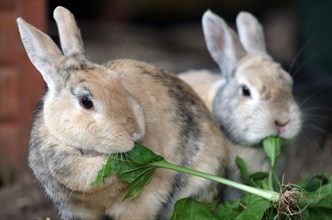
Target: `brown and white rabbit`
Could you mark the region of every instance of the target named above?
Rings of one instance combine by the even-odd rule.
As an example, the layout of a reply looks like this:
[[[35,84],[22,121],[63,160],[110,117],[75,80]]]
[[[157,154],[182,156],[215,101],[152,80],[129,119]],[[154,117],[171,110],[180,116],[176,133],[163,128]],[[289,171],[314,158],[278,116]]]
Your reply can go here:
[[[146,63],[130,60],[115,60],[103,65],[93,64],[86,58],[80,33],[73,15],[64,7],[57,7],[53,13],[58,26],[62,50],[58,48],[51,38],[20,18],[17,19],[20,34],[27,53],[31,61],[40,72],[48,87],[35,112],[29,148],[29,164],[35,175],[47,194],[53,201],[63,219],[99,219],[105,216],[117,219],[162,219],[170,217],[175,201],[184,197],[191,196],[204,201],[211,201],[218,193],[217,185],[210,181],[164,169],[157,169],[150,183],[138,198],[122,201],[128,189],[128,184],[119,181],[118,177],[110,177],[99,187],[95,189],[90,186],[111,153],[127,152],[134,148],[134,141],[145,145],[171,162],[191,168],[218,175],[223,175],[227,157],[223,136],[203,102],[190,87],[175,75],[164,71]]]
[[[195,71],[189,71],[180,75],[200,96],[213,114],[225,136],[230,140],[228,145],[229,155],[229,163],[227,174],[231,179],[239,180],[239,173],[234,162],[236,156],[242,157],[248,164],[251,171],[262,171],[269,167],[262,147],[257,147],[266,136],[279,136],[288,140],[295,138],[301,130],[302,124],[302,114],[292,94],[293,81],[289,74],[266,53],[264,35],[262,27],[255,17],[247,12],[240,12],[237,17],[236,22],[239,38],[221,17],[208,10],[203,16],[202,22],[205,39],[209,52],[221,69],[221,74],[214,74],[207,70]],[[226,191],[226,199],[234,198],[234,191]]]

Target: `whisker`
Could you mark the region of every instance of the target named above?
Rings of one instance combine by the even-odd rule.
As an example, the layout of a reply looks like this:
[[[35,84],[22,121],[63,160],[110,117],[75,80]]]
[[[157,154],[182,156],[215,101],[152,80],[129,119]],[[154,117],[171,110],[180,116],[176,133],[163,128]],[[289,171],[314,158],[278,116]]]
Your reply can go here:
[[[77,180],[73,187],[74,189],[77,185],[78,187],[78,185],[81,181],[81,180],[85,174],[84,171],[82,174]],[[65,203],[66,205],[69,201],[74,191],[74,190],[73,188],[68,196],[67,201],[66,199]]]
[[[84,202],[86,193],[86,189],[83,193],[82,206],[83,210],[85,207],[85,203]],[[88,181],[94,173],[95,164],[93,167],[93,169],[91,169],[90,174],[88,176]],[[92,183],[87,182],[86,188],[88,188],[88,186]]]
[[[326,124],[327,122],[332,120],[332,117],[321,115],[314,115],[306,114],[304,118],[304,123],[307,123]]]
[[[318,117],[317,115],[317,118],[309,118],[305,119],[306,122],[318,124],[322,126],[326,126],[329,122],[332,122],[332,118],[326,117]]]
[[[122,162],[118,165],[121,166],[121,163],[124,163],[125,159],[125,157],[123,152],[121,152],[120,155],[121,161],[119,162]]]
[[[116,167],[116,163],[117,165],[116,160],[116,159],[118,156],[114,154],[111,154],[111,160],[112,158],[111,163],[111,167],[114,167],[116,169],[119,167]]]
[[[312,107],[311,110],[306,112],[310,112],[309,114],[304,112],[304,120],[303,129],[301,133],[298,137],[296,141],[297,143],[296,145],[300,144],[303,145],[310,145],[314,144],[316,148],[321,148],[321,146],[327,135],[330,135],[330,131],[328,129],[328,125],[332,119],[329,115],[315,114],[315,111],[312,110],[321,109],[321,107]]]
[[[294,80],[295,81],[299,79],[296,78],[298,74],[305,64],[307,64],[307,62],[318,56],[321,52],[322,53],[322,51],[320,52],[316,52],[318,53],[313,54],[305,59],[297,68],[292,74],[291,72],[292,77]]]
[[[126,48],[128,44],[128,43],[132,37],[135,31],[136,27],[134,26],[132,29],[131,33],[130,34],[127,38],[126,41],[121,50],[120,58],[122,59],[123,57],[123,53]]]
[[[311,148],[312,149],[318,149],[316,150],[322,149],[325,143],[326,138],[326,134],[313,129],[309,130],[307,130],[304,134],[300,142],[296,142],[299,143],[303,146],[306,146]]]
[[[303,147],[304,146],[309,147],[315,149],[321,149],[323,140],[325,138],[322,136],[326,135],[323,133],[323,134],[314,129],[306,129],[297,139],[295,143],[295,145],[297,149],[302,149]],[[300,147],[302,148],[299,148]]]
[[[325,129],[320,126],[320,124],[311,122],[310,125],[311,126],[314,128],[312,130],[318,133],[324,134],[328,134],[329,132]]]
[[[145,48],[142,47],[141,49],[137,51],[134,55],[129,58],[132,59],[133,59],[141,53]]]
[[[316,112],[321,111],[319,112],[324,111],[328,111],[332,113],[332,108],[326,107],[307,107],[302,110],[306,112],[318,111]]]
[[[304,112],[305,119],[324,119],[331,120],[332,118],[332,116],[327,114],[323,114],[322,112],[313,112],[307,111],[309,112]]]
[[[290,65],[290,67],[288,71],[289,72],[291,72],[297,60],[301,54],[308,46],[318,35],[317,33],[311,37],[302,47],[297,53],[293,59]]]
[[[107,158],[112,157],[114,155],[111,153],[110,152],[107,156]]]
[[[125,157],[126,158],[130,158],[130,152],[126,152],[124,153]]]
[[[330,81],[329,85],[326,86],[318,90],[308,97],[298,105],[301,107],[305,104],[312,98],[319,94],[328,89],[332,86],[332,84]]]

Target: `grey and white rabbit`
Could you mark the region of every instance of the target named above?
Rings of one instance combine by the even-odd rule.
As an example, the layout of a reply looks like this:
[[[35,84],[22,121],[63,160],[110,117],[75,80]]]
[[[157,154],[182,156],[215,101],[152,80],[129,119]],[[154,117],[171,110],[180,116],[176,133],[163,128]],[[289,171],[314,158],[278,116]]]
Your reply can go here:
[[[180,75],[199,95],[213,114],[221,129],[229,141],[228,147],[229,153],[229,163],[227,173],[230,178],[238,181],[240,179],[238,170],[234,162],[236,155],[241,157],[248,163],[250,172],[268,170],[268,162],[260,143],[267,136],[279,136],[287,140],[293,140],[299,133],[302,126],[302,114],[292,94],[292,88],[293,82],[291,76],[266,52],[263,28],[255,17],[247,12],[240,12],[236,19],[238,35],[230,28],[222,18],[209,10],[204,13],[202,20],[203,30],[208,51],[220,68],[222,74],[214,74],[207,70],[189,71]],[[236,197],[233,190],[225,191],[227,200]]]
[[[213,174],[222,176],[226,167],[227,154],[223,136],[203,102],[190,87],[175,75],[148,64],[132,60],[116,60],[100,65],[90,62],[85,55],[81,35],[73,15],[64,7],[57,7],[53,13],[58,26],[62,50],[58,48],[51,38],[20,18],[17,21],[23,44],[31,61],[41,74],[48,87],[35,112],[31,134],[29,152],[29,165],[48,196],[54,203],[63,219],[98,219],[107,216],[117,219],[162,219],[170,217],[175,201],[181,198],[191,196],[203,201],[211,201],[218,193],[218,186],[210,181],[164,169],[157,169],[153,175],[152,180],[139,197],[131,200],[123,200],[129,186],[115,177],[108,177],[100,187],[92,189],[91,184],[111,153],[127,152],[133,149],[135,142],[141,143],[162,156],[170,162]]]

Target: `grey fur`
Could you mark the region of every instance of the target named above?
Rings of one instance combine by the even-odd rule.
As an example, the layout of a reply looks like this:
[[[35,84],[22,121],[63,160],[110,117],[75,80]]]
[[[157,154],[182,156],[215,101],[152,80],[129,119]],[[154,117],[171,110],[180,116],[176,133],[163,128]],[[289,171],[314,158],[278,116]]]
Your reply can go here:
[[[168,161],[221,176],[223,176],[227,157],[222,135],[207,108],[191,88],[174,74],[166,72],[146,63],[130,60],[117,60],[101,65],[93,64],[86,60],[80,34],[72,14],[61,6],[55,10],[55,17],[58,24],[64,56],[49,37],[19,18],[18,23],[23,43],[32,62],[44,76],[48,89],[35,111],[29,146],[29,165],[46,193],[53,201],[62,219],[102,219],[105,215],[115,219],[162,219],[170,217],[175,201],[183,197],[192,196],[203,201],[211,201],[218,193],[217,184],[199,178],[161,169],[155,172],[151,182],[139,197],[129,201],[122,201],[129,185],[114,177],[107,178],[101,187],[94,189],[90,185],[107,159],[110,153],[120,152],[124,153],[132,149],[134,142],[139,142],[165,157]],[[95,109],[83,109],[79,104],[78,97],[83,90],[89,93]]]

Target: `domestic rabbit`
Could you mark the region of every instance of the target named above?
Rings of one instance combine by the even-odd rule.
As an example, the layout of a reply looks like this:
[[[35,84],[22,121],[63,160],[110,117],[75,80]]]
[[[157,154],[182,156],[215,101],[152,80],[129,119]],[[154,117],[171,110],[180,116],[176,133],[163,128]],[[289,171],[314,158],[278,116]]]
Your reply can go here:
[[[170,217],[175,201],[181,198],[191,196],[203,201],[211,201],[218,193],[218,185],[208,180],[164,169],[158,169],[154,172],[152,180],[138,197],[130,200],[124,200],[129,184],[120,181],[116,176],[108,177],[100,187],[94,188],[90,185],[96,177],[98,172],[106,162],[109,155],[113,153],[124,153],[133,149],[135,141],[146,146],[170,162],[213,174],[222,176],[227,162],[227,152],[224,143],[225,139],[203,102],[190,87],[176,76],[149,64],[132,60],[114,60],[101,65],[90,62],[85,54],[80,32],[72,13],[63,7],[57,7],[54,11],[54,18],[58,27],[62,51],[57,46],[50,37],[26,22],[21,18],[17,19],[20,34],[26,51],[32,63],[41,74],[48,88],[37,107],[34,116],[29,147],[29,165],[48,196],[56,206],[62,219],[100,219],[106,216],[116,219],[164,219]]]
[[[222,18],[208,10],[203,14],[202,23],[206,45],[210,54],[220,68],[222,74],[215,74],[208,70],[190,71],[180,74],[180,78],[192,86],[212,112],[222,131],[230,142],[228,146],[229,154],[229,163],[227,171],[228,178],[240,181],[239,172],[234,161],[236,156],[242,157],[248,165],[251,172],[268,170],[269,165],[261,144],[262,140],[269,136],[278,136],[287,140],[293,140],[299,133],[302,126],[302,113],[292,94],[292,88],[293,82],[291,76],[266,52],[263,28],[255,17],[247,12],[240,12],[236,19],[238,37]],[[240,195],[232,190],[226,190],[225,199],[230,200]]]

